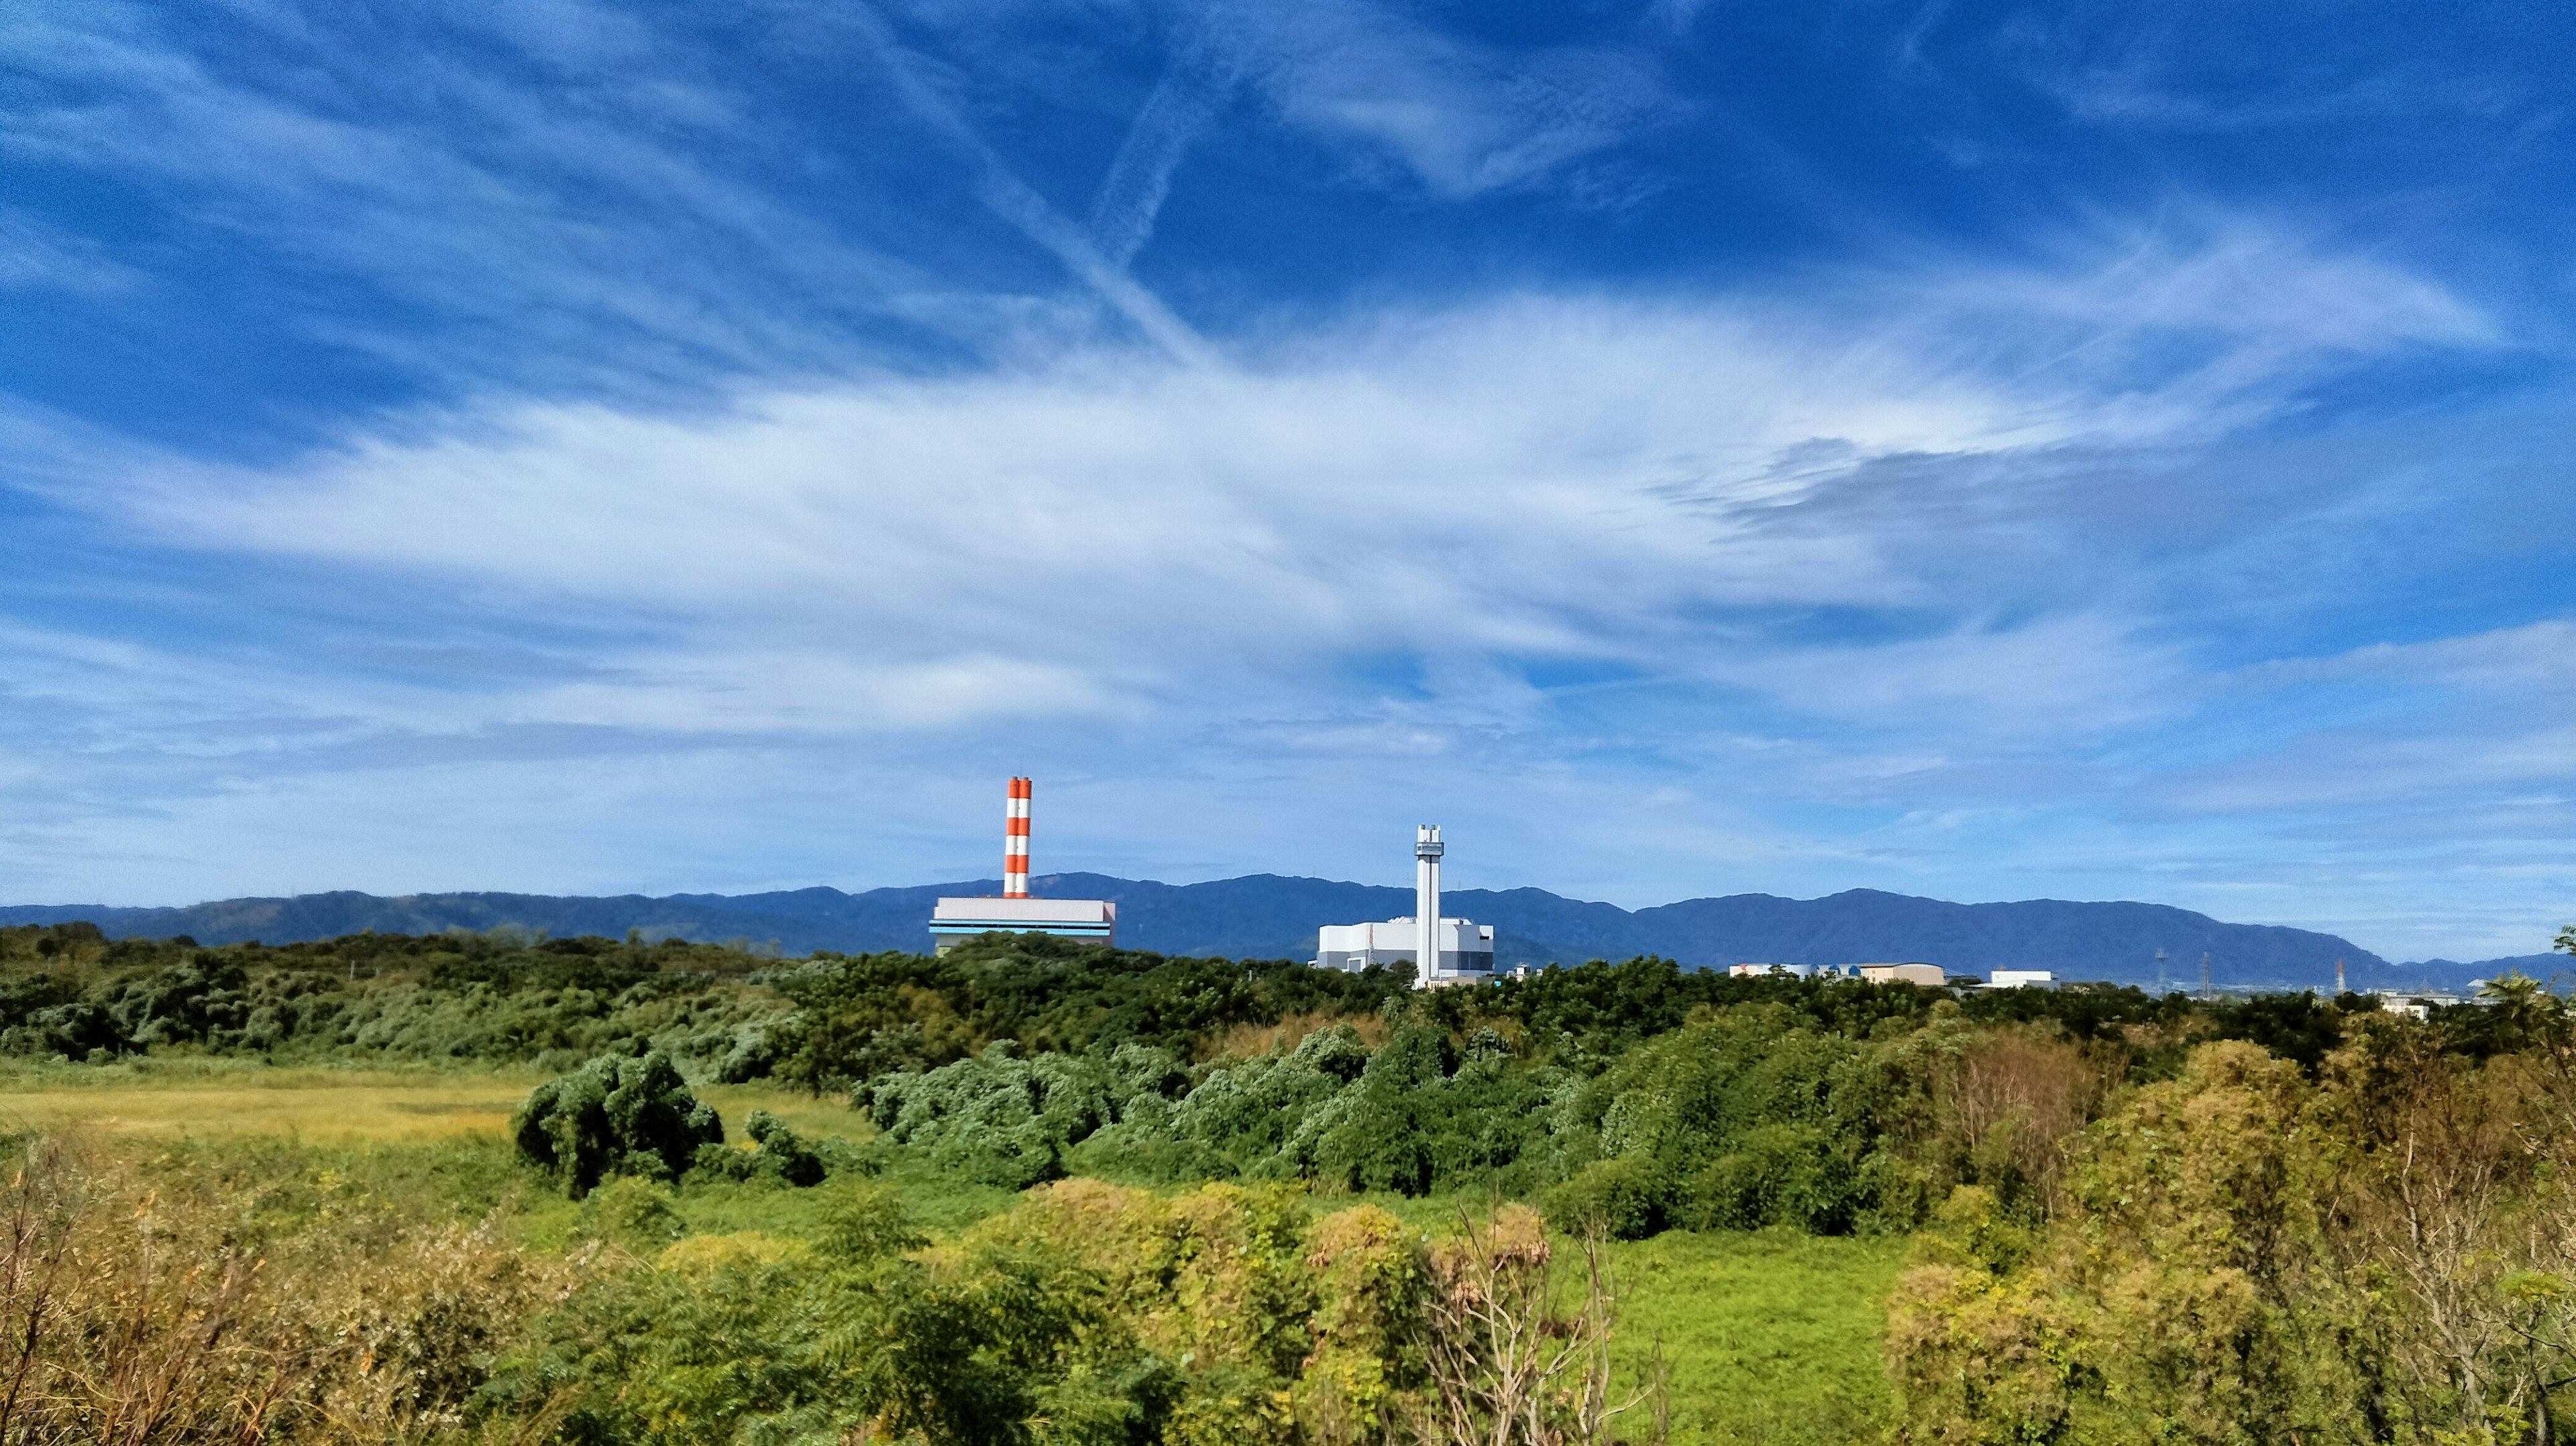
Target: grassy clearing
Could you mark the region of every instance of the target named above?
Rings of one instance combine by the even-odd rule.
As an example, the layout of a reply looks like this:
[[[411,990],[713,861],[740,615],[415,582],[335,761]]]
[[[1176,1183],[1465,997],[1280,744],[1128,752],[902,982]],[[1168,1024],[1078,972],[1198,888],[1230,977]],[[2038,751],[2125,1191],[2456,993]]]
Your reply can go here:
[[[1620,1296],[1620,1368],[1631,1381],[1640,1379],[1658,1339],[1670,1371],[1673,1446],[1758,1442],[1771,1446],[1840,1446],[1879,1439],[1892,1416],[1892,1397],[1882,1366],[1886,1303],[1911,1249],[1910,1238],[1818,1237],[1776,1228],[1759,1232],[1672,1232],[1644,1241],[1611,1243],[1606,1261]],[[1480,1191],[1418,1197],[1374,1197],[1414,1230],[1448,1236],[1502,1202]],[[1350,1197],[1320,1197],[1318,1209],[1336,1208]],[[1570,1259],[1578,1246],[1561,1239],[1558,1248]]]
[[[1756,1233],[1674,1233],[1612,1247],[1611,1266],[1622,1294],[1622,1357],[1635,1370],[1659,1337],[1671,1372],[1674,1446],[1743,1441],[1789,1446],[1876,1440],[1890,1418],[1891,1398],[1881,1364],[1886,1301],[1911,1247],[1905,1238],[1827,1238],[1767,1231]]]
[[[421,1142],[479,1134],[499,1135],[534,1080],[489,1075],[365,1073],[317,1070],[138,1070],[120,1066],[95,1071],[96,1079],[77,1082],[23,1074],[0,1081],[0,1123],[12,1128],[54,1130],[78,1126],[110,1134],[278,1136],[317,1141]]]
[[[80,1127],[110,1134],[276,1136],[321,1142],[422,1142],[506,1131],[512,1112],[544,1075],[524,1070],[372,1070],[276,1068],[237,1059],[142,1059],[106,1067],[23,1065],[0,1072],[0,1128],[51,1130]],[[802,1134],[860,1139],[872,1131],[866,1120],[839,1100],[755,1085],[712,1085],[697,1091],[722,1113],[734,1138],[753,1109],[767,1109]]]

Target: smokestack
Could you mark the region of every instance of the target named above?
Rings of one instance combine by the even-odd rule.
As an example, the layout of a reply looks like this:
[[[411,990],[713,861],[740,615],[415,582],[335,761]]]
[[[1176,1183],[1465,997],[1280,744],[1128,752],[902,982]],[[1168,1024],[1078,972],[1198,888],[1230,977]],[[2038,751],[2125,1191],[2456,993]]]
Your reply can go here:
[[[1030,815],[1033,781],[1025,776],[1010,779],[1006,807],[1006,832],[1003,898],[1028,898]]]
[[[1417,984],[1428,984],[1439,963],[1440,860],[1444,851],[1439,826],[1418,825],[1416,850],[1417,862],[1416,938]]]
[[[2339,957],[2336,962],[2336,994],[2340,996],[2347,992],[2346,983],[2345,960]]]

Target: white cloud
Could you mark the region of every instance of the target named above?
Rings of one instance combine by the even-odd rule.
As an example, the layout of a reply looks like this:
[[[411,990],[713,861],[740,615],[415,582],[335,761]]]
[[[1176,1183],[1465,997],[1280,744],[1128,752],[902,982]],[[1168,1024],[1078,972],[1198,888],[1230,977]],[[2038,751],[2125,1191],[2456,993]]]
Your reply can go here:
[[[575,67],[633,61],[614,83],[520,85],[436,45],[387,55],[367,29],[332,11],[274,4],[241,12],[267,31],[259,62],[227,66],[169,11],[128,5],[34,6],[0,18],[0,58],[20,75],[24,98],[0,139],[0,155],[141,181],[193,237],[284,258],[297,270],[355,282],[418,312],[378,313],[345,297],[309,329],[433,375],[525,378],[531,365],[564,373],[701,381],[709,370],[762,373],[851,363],[853,318],[889,318],[969,334],[989,325],[921,272],[818,221],[714,159],[741,161],[772,143],[758,120],[689,80],[687,64],[652,56],[635,25],[561,0],[542,8],[513,7],[512,40]]]
[[[802,732],[838,736],[861,732],[936,728],[974,722],[1103,712],[1109,703],[1098,681],[1074,668],[969,653],[909,664],[867,664],[831,652],[768,650],[627,659],[616,678],[555,684],[533,691],[515,706],[516,720],[695,734]]]
[[[2252,678],[2266,684],[2357,680],[2527,695],[2537,699],[2576,701],[2576,620],[2550,619],[2507,628],[2413,643],[2373,643],[2326,658],[2276,660],[2249,671]]]
[[[1076,358],[1045,372],[939,381],[893,379],[750,399],[721,418],[672,421],[589,407],[519,407],[476,426],[405,440],[363,439],[275,474],[170,469],[133,499],[170,537],[452,574],[509,593],[664,609],[728,653],[754,635],[837,633],[831,648],[875,668],[981,656],[1069,668],[1133,695],[1175,689],[1198,666],[1257,672],[1350,650],[1547,653],[1650,659],[1676,639],[1674,610],[1735,599],[1873,600],[1897,588],[1850,538],[1785,543],[1759,535],[1736,514],[1779,504],[1814,483],[1775,468],[1780,455],[1828,437],[1854,461],[1895,452],[1976,450],[2035,435],[2026,400],[1888,356],[1784,339],[1722,314],[1674,315],[1646,305],[1526,303],[1303,345],[1242,369],[1199,370],[1134,356]]]
[[[2061,747],[2115,734],[2147,720],[2179,716],[2199,701],[2190,649],[2175,643],[2139,640],[2135,623],[2077,612],[2006,627],[1982,620],[1935,637],[1867,646],[1820,647],[1713,666],[1716,676],[1751,684],[1801,712],[1983,742],[2043,738]]]
[[[169,539],[463,580],[501,606],[649,617],[651,638],[514,717],[722,730],[919,727],[1030,711],[1201,714],[1211,686],[1245,717],[1276,714],[1347,657],[1393,652],[1426,660],[1441,698],[1497,697],[1495,660],[1581,657],[1687,685],[1748,688],[1789,712],[1847,720],[1938,717],[1990,737],[2070,729],[2093,738],[2181,706],[2186,649],[2138,639],[2137,601],[2088,581],[2091,604],[2033,617],[2009,573],[1971,585],[1927,556],[1963,505],[2004,567],[2049,555],[2072,526],[2057,451],[2159,443],[2160,389],[2227,370],[2239,409],[2277,408],[2344,355],[2482,338],[2465,309],[2405,274],[2290,245],[2246,249],[2231,231],[2205,249],[2132,250],[2078,269],[2119,272],[2146,302],[2077,309],[2070,284],[2021,273],[1926,279],[1916,308],[1848,319],[1832,308],[1700,298],[1519,298],[1244,345],[1232,364],[1096,349],[963,378],[860,376],[829,386],[748,394],[715,415],[670,418],[592,405],[513,405],[413,418],[281,467],[250,470],[118,459],[84,505],[131,509]],[[2290,294],[2314,293],[2320,272],[2355,293],[2388,291],[2380,325],[2241,335],[2211,320],[2260,271]],[[1928,608],[1908,640],[1792,645],[1741,619],[1748,608]],[[2084,369],[1974,365],[1977,338],[2029,324],[2090,338]],[[1973,485],[1906,480],[1926,458],[1975,467]],[[1857,512],[1837,500],[1868,479],[1884,500]]]
[[[97,295],[128,291],[144,282],[143,273],[114,259],[95,241],[71,234],[23,212],[0,208],[0,289],[50,289]]]
[[[1511,55],[1420,27],[1389,8],[1342,0],[1309,0],[1287,5],[1229,0],[1209,7],[1197,22],[1211,45],[1261,86],[1288,122],[1329,137],[1373,145],[1399,159],[1425,187],[1445,197],[1460,198],[1529,181],[1677,115],[1683,108],[1643,57],[1620,51],[1562,49]]]

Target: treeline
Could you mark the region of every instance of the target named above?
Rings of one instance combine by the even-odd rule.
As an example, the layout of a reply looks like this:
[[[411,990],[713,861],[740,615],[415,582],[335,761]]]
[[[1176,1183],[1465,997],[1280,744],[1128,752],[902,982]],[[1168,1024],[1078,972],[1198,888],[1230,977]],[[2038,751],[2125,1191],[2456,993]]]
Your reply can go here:
[[[514,928],[419,937],[365,934],[316,943],[198,947],[193,940],[107,940],[93,924],[0,928],[0,1053],[98,1063],[153,1051],[260,1056],[286,1062],[462,1060],[566,1068],[598,1055],[663,1050],[719,1077],[752,1078],[768,1070],[767,1033],[794,1010],[761,980],[781,964],[734,947],[594,938],[551,940]]]
[[[1650,958],[1543,971],[1474,988],[1415,991],[1403,970],[1348,974],[1287,962],[1174,958],[1027,935],[990,935],[941,956],[894,953],[784,961],[673,940],[545,939],[514,930],[417,937],[367,935],[279,947],[106,940],[86,924],[0,931],[0,1051],[90,1061],[172,1049],[296,1061],[460,1060],[567,1070],[591,1060],[665,1056],[692,1079],[777,1079],[819,1094],[844,1093],[880,1126],[879,1156],[1015,1189],[1079,1173],[1156,1185],[1227,1179],[1420,1194],[1473,1188],[1531,1200],[1617,1235],[1784,1224],[1819,1233],[1911,1229],[1963,1182],[2018,1204],[2045,1187],[2044,1140],[2087,1123],[2114,1086],[2173,1076],[2196,1041],[2244,1038],[2314,1073],[2367,1000],[2282,996],[2211,1004],[2109,988],[1971,994],[1845,981],[1729,977]],[[2044,1098],[1998,1115],[1979,1095],[2007,1067]],[[2472,1039],[2479,1010],[2444,1026]]]
[[[849,1079],[887,1157],[1012,1188],[1076,1174],[1162,1185],[1213,1179],[1302,1182],[1328,1191],[1487,1192],[1544,1202],[1552,1219],[1629,1238],[1671,1229],[1790,1227],[1826,1234],[1912,1229],[1961,1184],[1983,1185],[2016,1209],[2033,1209],[2054,1176],[2056,1143],[2094,1118],[2117,1087],[2176,1075],[2197,1042],[2243,1039],[2313,1072],[2373,999],[2278,996],[2213,1003],[2111,988],[1971,994],[1845,981],[1727,977],[1651,959],[1543,971],[1487,986],[1426,992],[1344,975],[1345,1009],[1294,1014],[1285,1000],[1153,1029],[1144,1016],[1074,1002],[1112,997],[1100,973],[1128,966],[1102,953],[1038,940],[983,959],[941,961],[971,987],[975,971],[1002,965],[1016,1017],[1083,1020],[1077,1031],[937,1026],[969,1017],[916,985],[842,977],[829,997],[876,1022],[847,1039],[907,1042],[902,1052],[831,1051],[804,1036],[794,1073],[815,1086]],[[1217,1035],[1213,1025],[1241,1014],[1280,1016],[1291,1028]],[[1189,1040],[1233,1045],[1194,1059]],[[2473,1038],[2481,1013],[2463,1010],[2457,1026]]]
[[[379,1059],[462,1060],[569,1068],[598,1055],[661,1051],[721,1081],[778,1076],[814,1092],[838,1091],[891,1070],[935,1066],[975,1053],[999,1037],[1072,1053],[1140,1041],[1190,1054],[1228,1030],[1305,1014],[1366,1013],[1407,990],[1409,975],[1345,975],[1281,961],[1196,960],[998,935],[942,957],[897,953],[784,961],[735,946],[595,938],[549,939],[515,927],[415,937],[367,934],[305,944],[197,946],[193,940],[109,940],[91,923],[0,928],[0,1053],[98,1063],[154,1050],[264,1056],[284,1062]]]
[[[1046,936],[996,934],[973,940],[941,956],[893,952],[862,956],[824,955],[778,978],[777,990],[800,1011],[777,1043],[777,1076],[814,1092],[839,1091],[899,1071],[933,1068],[979,1054],[995,1041],[1008,1039],[1026,1054],[1099,1055],[1133,1043],[1187,1056],[1240,1027],[1273,1025],[1296,1016],[1369,1015],[1410,992],[1411,972],[1376,969],[1354,975],[1293,962],[1182,958],[1075,943]]]

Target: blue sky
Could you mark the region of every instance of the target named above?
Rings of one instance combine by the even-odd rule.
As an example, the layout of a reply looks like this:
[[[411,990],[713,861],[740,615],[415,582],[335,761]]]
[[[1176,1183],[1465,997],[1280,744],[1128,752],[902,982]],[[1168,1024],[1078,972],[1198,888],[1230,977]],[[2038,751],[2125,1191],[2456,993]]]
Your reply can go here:
[[[20,1],[0,26],[0,898],[141,904],[334,887],[612,892],[910,883],[995,872],[1003,778],[1037,776],[1036,863],[1182,881],[1264,871],[1401,881],[1411,823],[1443,822],[1458,886],[1537,886],[1617,902],[1870,886],[1963,899],[2136,898],[2343,932],[2391,957],[2535,952],[2576,909],[2576,391],[2570,387],[2576,17],[2535,4],[1389,3],[1355,0],[662,5]]]

